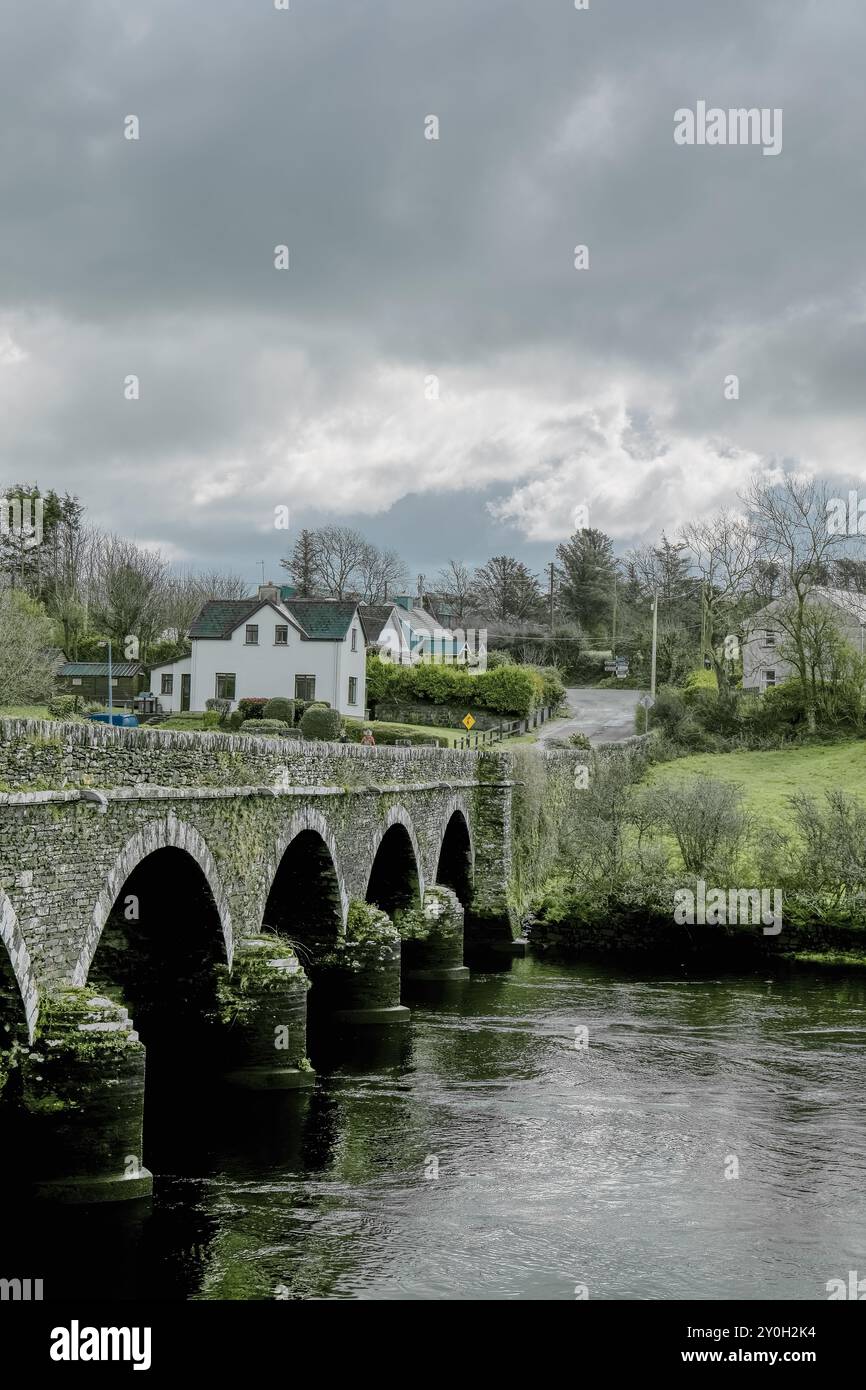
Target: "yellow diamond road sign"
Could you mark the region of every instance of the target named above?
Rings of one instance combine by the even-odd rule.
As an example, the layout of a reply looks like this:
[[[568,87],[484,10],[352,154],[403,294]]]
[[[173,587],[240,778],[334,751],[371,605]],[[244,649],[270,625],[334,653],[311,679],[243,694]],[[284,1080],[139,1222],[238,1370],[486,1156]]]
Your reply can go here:
[[[475,718],[468,712],[462,721],[462,722],[468,731],[473,727],[476,722]]]

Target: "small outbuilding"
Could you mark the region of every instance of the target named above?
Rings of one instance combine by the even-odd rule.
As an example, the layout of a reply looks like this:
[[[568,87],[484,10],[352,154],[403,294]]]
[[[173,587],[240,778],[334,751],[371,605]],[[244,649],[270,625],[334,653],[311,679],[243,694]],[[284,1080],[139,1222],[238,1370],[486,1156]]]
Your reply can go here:
[[[86,700],[107,703],[109,667],[107,662],[65,662],[57,672],[57,693],[79,695]],[[119,703],[132,700],[146,686],[146,670],[140,662],[115,662],[112,667],[112,694],[114,702]]]

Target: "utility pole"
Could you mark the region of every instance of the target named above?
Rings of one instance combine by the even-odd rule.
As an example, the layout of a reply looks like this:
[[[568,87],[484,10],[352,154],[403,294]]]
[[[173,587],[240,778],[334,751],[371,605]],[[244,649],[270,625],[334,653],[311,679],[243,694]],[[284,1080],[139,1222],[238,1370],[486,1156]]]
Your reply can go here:
[[[613,586],[613,601],[612,634],[611,642],[612,650],[612,658],[616,661],[617,649],[616,639],[617,635],[617,605],[618,595],[617,576],[614,572]]]
[[[548,567],[549,573],[549,627],[551,639],[553,637],[554,631],[554,608],[555,580],[555,563],[551,561]]]
[[[653,611],[652,647],[651,664],[651,688],[650,693],[652,698],[655,699],[656,687],[657,636],[658,624],[658,588],[654,590]]]

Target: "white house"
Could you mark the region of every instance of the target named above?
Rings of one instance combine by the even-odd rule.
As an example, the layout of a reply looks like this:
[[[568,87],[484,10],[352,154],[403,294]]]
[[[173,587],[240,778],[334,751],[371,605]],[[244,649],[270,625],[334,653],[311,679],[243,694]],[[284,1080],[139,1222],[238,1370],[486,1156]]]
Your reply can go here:
[[[743,689],[762,692],[779,684],[793,674],[794,669],[791,663],[783,659],[781,653],[788,640],[778,616],[789,600],[777,598],[749,618],[748,630],[743,646]],[[862,655],[866,647],[866,595],[816,586],[811,592],[809,603],[829,608],[842,637]]]
[[[205,710],[208,698],[224,698],[234,702],[247,697],[277,697],[324,700],[344,715],[363,717],[366,697],[365,642],[356,602],[324,599],[297,599],[291,586],[261,585],[256,596],[241,600],[212,600],[205,604],[189,631],[192,655],[151,669],[151,687],[164,711]]]
[[[392,603],[362,606],[359,611],[368,645],[379,652],[387,659],[398,665],[415,665],[421,662],[465,665],[469,670],[482,669],[486,664],[486,648],[482,634],[472,629],[465,631],[444,626],[428,609],[422,606],[422,600],[399,594]]]

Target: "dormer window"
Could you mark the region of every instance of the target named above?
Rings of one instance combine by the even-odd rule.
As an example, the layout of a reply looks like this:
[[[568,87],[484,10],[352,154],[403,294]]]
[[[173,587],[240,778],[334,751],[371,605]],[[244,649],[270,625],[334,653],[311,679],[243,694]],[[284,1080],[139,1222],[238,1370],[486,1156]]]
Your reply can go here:
[[[259,629],[257,624],[247,624],[245,630],[245,645],[258,645],[259,636]]]

